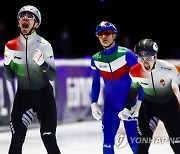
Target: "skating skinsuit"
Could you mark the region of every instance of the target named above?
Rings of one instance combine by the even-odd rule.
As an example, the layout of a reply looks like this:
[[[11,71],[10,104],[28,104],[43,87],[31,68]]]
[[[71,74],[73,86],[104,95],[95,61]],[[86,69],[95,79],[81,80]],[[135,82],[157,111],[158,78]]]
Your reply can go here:
[[[35,33],[34,33],[26,40],[22,35],[6,43],[5,48],[6,51],[9,50],[13,52],[13,59],[9,66],[4,65],[4,72],[6,79],[11,81],[12,79],[17,78],[17,91],[15,97],[11,114],[10,128],[11,128],[12,135],[11,146],[10,144],[9,154],[21,154],[22,148],[26,134],[27,129],[36,114],[41,126],[40,132],[43,142],[49,154],[60,154],[56,141],[55,134],[57,123],[57,114],[55,101],[52,87],[49,80],[53,81],[55,79],[56,71],[53,52],[52,48],[49,42]],[[37,48],[39,50],[43,53],[45,62],[40,66],[34,62],[32,57]]]
[[[177,98],[173,90],[173,85],[180,85],[180,76],[175,66],[163,60],[157,60],[151,72],[144,71],[144,70],[140,64],[136,64],[135,66],[131,68],[130,73],[133,83],[130,91],[133,92],[129,95],[127,105],[129,108],[129,104],[133,101],[131,99],[136,95],[138,87],[141,86],[144,91],[144,99],[140,108],[138,121],[139,121],[139,138],[147,137],[151,138],[155,130],[158,123],[159,119],[163,122],[167,132],[169,136],[173,141],[171,142],[171,146],[175,153],[178,154],[180,153],[180,110]],[[151,143],[145,143],[141,142],[138,147],[138,154],[148,154],[148,149]]]
[[[38,89],[42,89],[46,87],[50,84],[49,80],[54,80],[56,72],[55,68],[54,59],[52,48],[50,44],[44,39],[38,35],[34,33],[33,33],[27,41],[22,35],[6,43],[5,50],[11,50],[13,53],[13,57],[14,57],[10,64],[10,69],[9,67],[5,67],[5,74],[7,79],[10,80],[14,78],[15,77],[15,73],[17,74],[18,84],[18,88],[23,89],[32,89],[36,90]],[[38,49],[42,52],[44,56],[45,62],[42,66],[38,66],[33,60],[32,56],[36,50],[37,49]],[[49,71],[45,72],[44,71],[48,70]]]
[[[118,114],[121,110],[123,110],[131,83],[131,79],[129,75],[129,69],[137,63],[137,59],[133,52],[126,48],[115,45],[112,49],[108,50],[104,50],[97,53],[93,55],[91,64],[93,77],[92,90],[92,102],[97,102],[100,90],[100,77],[102,77],[104,81],[105,87],[104,113],[102,122],[103,126],[104,139],[103,148],[103,154],[114,154],[114,138],[119,127],[120,121]],[[135,120],[130,122],[124,122],[124,127],[125,125],[126,132],[130,146],[134,153],[136,152],[136,143],[131,144],[130,137],[136,137],[136,124]]]

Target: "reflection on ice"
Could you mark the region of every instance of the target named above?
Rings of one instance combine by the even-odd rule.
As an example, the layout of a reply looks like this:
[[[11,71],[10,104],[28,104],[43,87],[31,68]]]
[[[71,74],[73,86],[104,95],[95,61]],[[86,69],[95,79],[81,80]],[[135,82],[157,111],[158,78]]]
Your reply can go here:
[[[83,121],[85,122],[80,122],[65,124],[58,125],[57,132],[57,136],[58,144],[60,148],[62,154],[102,154],[102,141],[101,122],[99,121]],[[40,137],[39,127],[37,128],[29,129],[27,133],[27,135],[26,140],[23,146],[23,154],[45,154],[46,152]],[[173,154],[173,152],[170,147],[168,142],[161,144],[152,144],[150,148],[150,154],[157,154],[161,153],[166,154]],[[8,149],[9,147],[10,139],[11,135],[10,130],[5,132],[0,132],[0,154],[7,154]],[[160,135],[164,137],[168,135],[167,134],[162,123],[161,122],[155,133],[155,137]],[[116,154],[122,153],[131,154],[132,154],[130,147],[127,145],[120,148],[115,148]],[[118,129],[120,133],[124,133],[123,124],[120,125],[122,126]],[[125,137],[125,139],[123,142],[127,141]]]

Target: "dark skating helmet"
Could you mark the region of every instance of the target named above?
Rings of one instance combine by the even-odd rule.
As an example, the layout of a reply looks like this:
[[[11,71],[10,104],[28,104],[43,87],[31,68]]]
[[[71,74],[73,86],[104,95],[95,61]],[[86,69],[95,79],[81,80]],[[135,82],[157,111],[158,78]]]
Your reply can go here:
[[[96,28],[95,36],[96,34],[97,36],[99,32],[107,30],[111,30],[112,31],[116,34],[118,33],[118,31],[116,27],[111,23],[107,21],[102,21]]]
[[[151,39],[143,39],[141,40],[135,45],[134,50],[135,54],[139,57],[141,57],[152,56],[158,52],[158,46],[156,42],[155,42]]]

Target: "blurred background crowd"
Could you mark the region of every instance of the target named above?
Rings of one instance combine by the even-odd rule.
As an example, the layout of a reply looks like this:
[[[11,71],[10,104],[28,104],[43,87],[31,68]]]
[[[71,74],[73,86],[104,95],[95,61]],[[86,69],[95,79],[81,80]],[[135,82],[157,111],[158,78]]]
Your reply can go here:
[[[0,55],[3,56],[4,49],[4,45],[6,41],[18,36],[19,32],[17,25],[17,13],[22,6],[29,4],[36,6],[40,11],[42,15],[42,23],[38,31],[38,33],[49,41],[53,46],[55,57],[60,58],[83,58],[92,55],[102,48],[101,47],[95,35],[95,27],[103,20],[107,20],[113,23],[118,28],[119,32],[117,39],[117,44],[133,49],[135,43],[143,38],[151,38],[159,44],[159,58],[163,58],[180,59],[180,41],[179,37],[180,32],[179,28],[180,24],[178,21],[179,16],[179,12],[176,8],[177,5],[173,2],[163,2],[159,3],[151,1],[146,1],[140,2],[136,1],[108,0],[60,0],[62,1],[54,0],[17,0],[15,1],[5,1],[0,6]]]

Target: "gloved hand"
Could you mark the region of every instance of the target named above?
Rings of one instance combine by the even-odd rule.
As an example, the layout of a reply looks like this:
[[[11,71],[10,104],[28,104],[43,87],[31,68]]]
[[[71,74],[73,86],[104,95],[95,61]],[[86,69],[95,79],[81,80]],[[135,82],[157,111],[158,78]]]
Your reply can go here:
[[[101,120],[102,118],[102,114],[101,110],[96,102],[95,102],[91,104],[91,109],[93,117],[97,120]]]
[[[128,120],[129,117],[132,118],[131,111],[129,109],[125,108],[123,110],[119,112],[118,117],[122,120]]]
[[[33,55],[33,59],[38,65],[42,65],[44,62],[44,57],[42,52],[38,49],[36,49],[35,53]]]
[[[12,59],[13,61],[13,52],[9,50],[6,50],[4,53],[4,63],[5,65],[9,65],[11,61]]]
[[[133,118],[134,117],[138,117],[139,111],[142,101],[141,100],[137,100],[136,104],[132,107],[131,108],[130,112]]]

